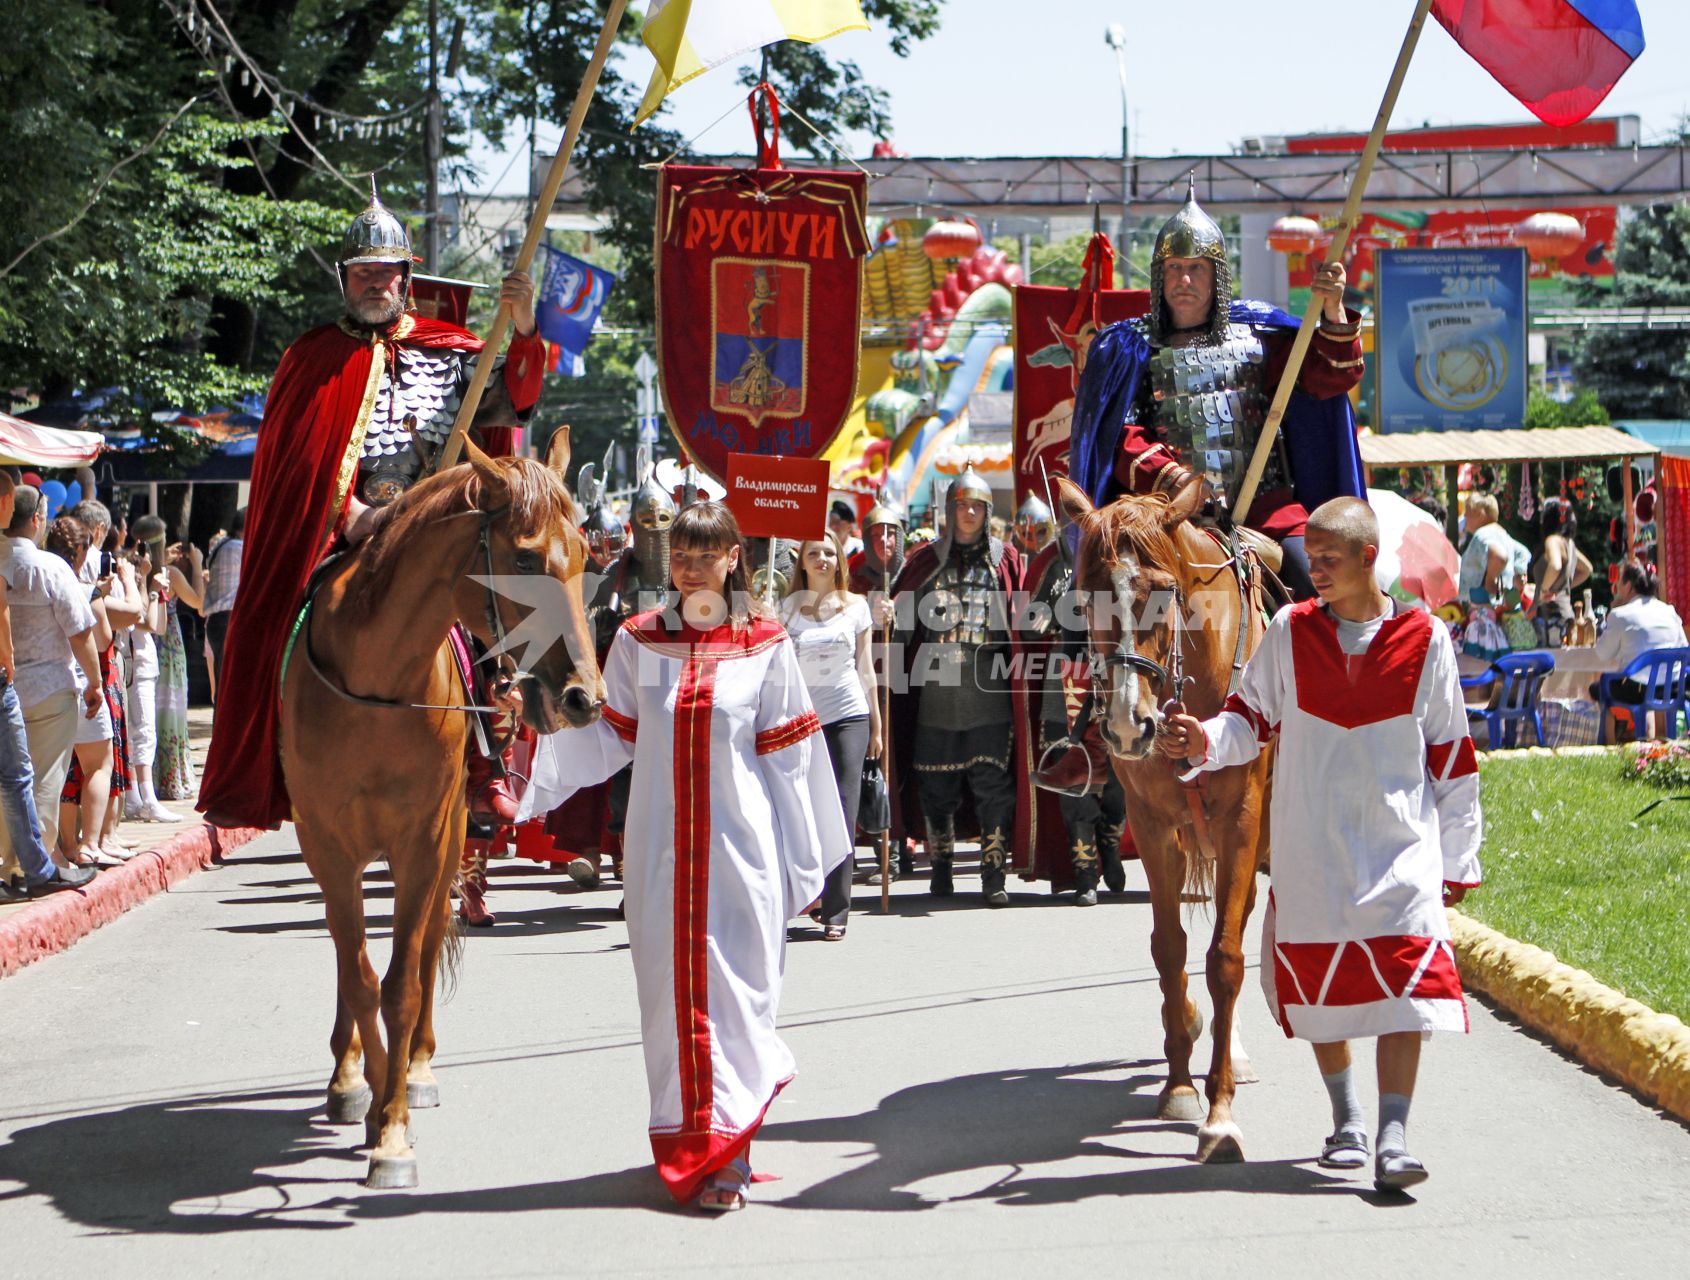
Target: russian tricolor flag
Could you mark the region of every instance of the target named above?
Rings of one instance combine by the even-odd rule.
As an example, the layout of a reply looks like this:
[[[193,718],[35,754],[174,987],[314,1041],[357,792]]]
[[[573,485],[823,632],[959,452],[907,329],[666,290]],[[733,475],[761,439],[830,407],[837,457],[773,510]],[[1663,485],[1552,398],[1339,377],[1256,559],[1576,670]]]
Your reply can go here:
[[[1580,122],[1593,113],[1646,46],[1636,0],[1434,0],[1432,13],[1457,42],[1542,121],[1555,127]]]

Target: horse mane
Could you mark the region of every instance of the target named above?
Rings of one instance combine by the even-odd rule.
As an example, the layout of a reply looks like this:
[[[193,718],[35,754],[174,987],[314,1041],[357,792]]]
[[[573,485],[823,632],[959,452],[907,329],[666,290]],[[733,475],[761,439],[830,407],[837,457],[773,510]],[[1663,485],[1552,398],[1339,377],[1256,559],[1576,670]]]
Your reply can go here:
[[[1120,564],[1122,547],[1129,548],[1140,562],[1171,572],[1182,562],[1170,527],[1172,500],[1163,493],[1124,497],[1094,512],[1082,526],[1082,559],[1095,560],[1112,570]]]
[[[440,520],[480,509],[484,489],[481,472],[466,462],[429,477],[408,489],[392,506],[390,516],[358,553],[358,569],[346,601],[353,613],[365,619],[378,607],[402,559],[412,552],[413,537],[419,530]],[[565,485],[553,470],[532,458],[512,457],[491,459],[505,483],[510,529],[518,536],[532,534],[557,513],[573,527],[579,521],[576,506]]]

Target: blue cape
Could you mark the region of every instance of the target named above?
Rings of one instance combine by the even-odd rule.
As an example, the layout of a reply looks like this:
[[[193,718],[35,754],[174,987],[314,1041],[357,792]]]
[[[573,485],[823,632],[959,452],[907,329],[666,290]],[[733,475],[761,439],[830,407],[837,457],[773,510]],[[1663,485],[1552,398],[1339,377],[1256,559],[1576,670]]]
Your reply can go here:
[[[1112,471],[1124,424],[1152,352],[1142,329],[1131,320],[1106,326],[1092,342],[1077,395],[1070,440],[1069,475],[1099,507],[1119,494]],[[1295,496],[1308,511],[1338,496],[1365,497],[1365,487],[1351,404],[1347,395],[1321,400],[1296,389],[1291,396],[1281,428],[1295,478]],[[1260,301],[1241,300],[1231,303],[1230,321],[1270,332],[1295,332],[1300,322],[1287,313]]]

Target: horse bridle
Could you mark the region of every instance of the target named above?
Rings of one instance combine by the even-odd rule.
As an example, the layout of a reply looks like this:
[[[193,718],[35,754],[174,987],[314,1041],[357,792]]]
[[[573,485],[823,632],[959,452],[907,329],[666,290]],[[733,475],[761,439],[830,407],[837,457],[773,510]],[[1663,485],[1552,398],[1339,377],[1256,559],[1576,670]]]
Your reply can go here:
[[[1101,671],[1093,648],[1091,719],[1101,725],[1107,718],[1109,700],[1113,691],[1113,671],[1124,668],[1150,681],[1152,688],[1160,692],[1171,689],[1171,696],[1161,705],[1164,713],[1183,710],[1183,694],[1189,679],[1184,673],[1182,626],[1184,596],[1176,584],[1169,625],[1171,631],[1169,661],[1166,666],[1130,647],[1126,639],[1131,619],[1123,621],[1122,634],[1111,651],[1101,658]]]

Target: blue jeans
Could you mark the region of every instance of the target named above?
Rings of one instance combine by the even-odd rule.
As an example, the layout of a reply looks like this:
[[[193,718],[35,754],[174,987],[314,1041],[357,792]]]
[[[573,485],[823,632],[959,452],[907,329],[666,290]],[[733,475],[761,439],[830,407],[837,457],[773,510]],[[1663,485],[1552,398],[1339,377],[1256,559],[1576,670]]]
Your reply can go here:
[[[53,878],[57,871],[44,846],[34,795],[35,776],[27,740],[23,712],[14,686],[8,679],[0,688],[0,811],[12,848],[29,884],[36,885]]]

